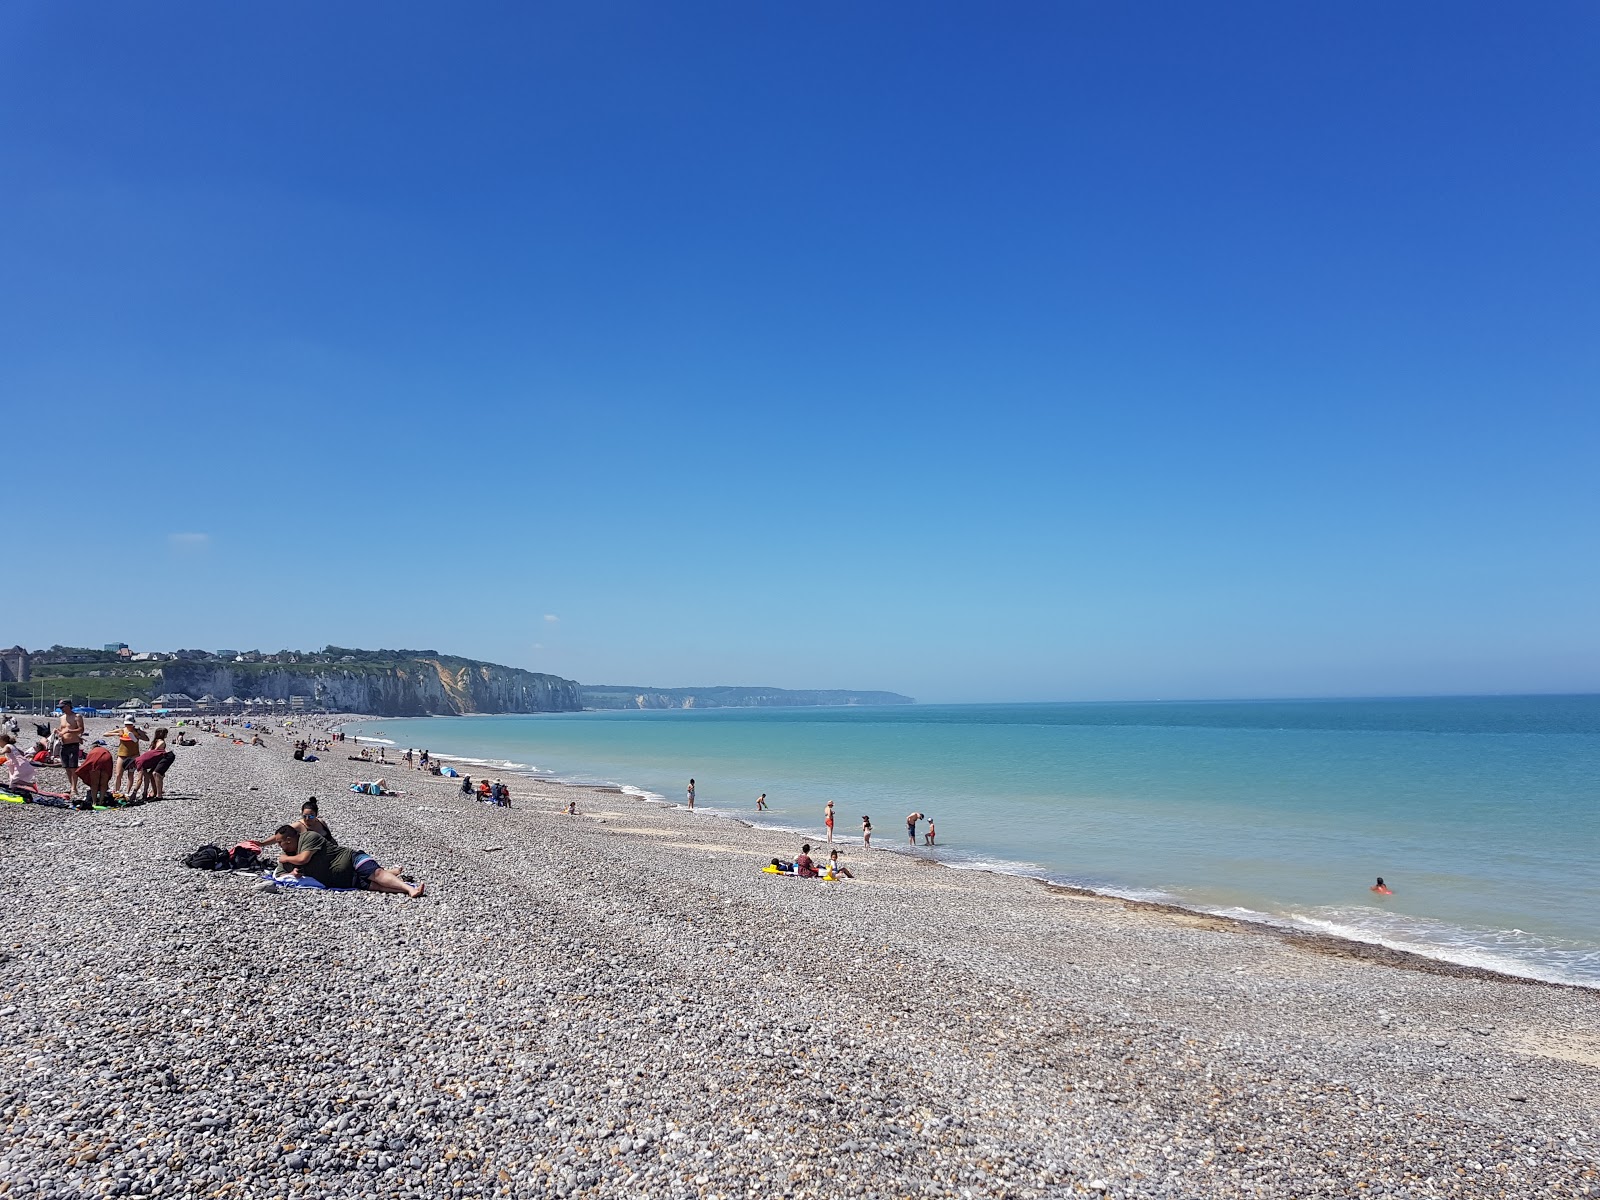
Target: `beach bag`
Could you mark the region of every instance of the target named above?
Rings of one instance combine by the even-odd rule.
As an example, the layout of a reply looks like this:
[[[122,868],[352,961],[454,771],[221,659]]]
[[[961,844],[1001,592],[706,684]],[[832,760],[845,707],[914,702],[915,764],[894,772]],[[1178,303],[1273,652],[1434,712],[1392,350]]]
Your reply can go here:
[[[209,844],[202,846],[185,858],[184,865],[189,868],[205,870],[216,870],[229,866],[230,856],[218,846]]]
[[[233,847],[229,852],[229,865],[235,869],[246,869],[254,867],[258,864],[262,847],[259,843],[252,841],[244,841]]]

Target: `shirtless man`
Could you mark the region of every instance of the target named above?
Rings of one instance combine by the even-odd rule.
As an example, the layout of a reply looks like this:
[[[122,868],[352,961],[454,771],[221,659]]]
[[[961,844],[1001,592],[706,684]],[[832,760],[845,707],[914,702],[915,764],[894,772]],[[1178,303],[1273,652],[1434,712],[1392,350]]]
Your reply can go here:
[[[915,847],[917,843],[917,823],[924,819],[924,814],[918,811],[908,814],[906,821],[909,842],[911,846]]]
[[[59,741],[59,753],[62,765],[66,771],[72,797],[76,797],[78,786],[77,770],[79,765],[84,731],[84,718],[75,712],[73,704],[68,700],[63,700],[58,704],[62,714],[57,730]]]

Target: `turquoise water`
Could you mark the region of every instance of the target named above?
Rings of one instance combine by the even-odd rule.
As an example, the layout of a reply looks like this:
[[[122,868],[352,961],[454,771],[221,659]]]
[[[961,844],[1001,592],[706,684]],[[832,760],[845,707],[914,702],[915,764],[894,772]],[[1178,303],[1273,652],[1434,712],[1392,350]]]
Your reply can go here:
[[[1600,696],[1341,701],[1004,705],[597,713],[367,722],[363,729],[395,743],[480,761],[497,777],[517,773],[630,787],[643,798],[682,803],[685,783],[695,776],[701,813],[819,835],[824,801],[837,802],[837,831],[859,841],[860,816],[872,815],[875,846],[906,849],[904,815],[915,809],[935,816],[941,845],[925,852],[954,866],[998,868],[1136,897],[1173,900],[1205,910],[1273,920],[1540,978],[1600,986]],[[1396,894],[1381,901],[1367,890],[1380,874]],[[773,807],[758,817],[753,800],[763,791]],[[797,839],[775,832],[774,854]]]

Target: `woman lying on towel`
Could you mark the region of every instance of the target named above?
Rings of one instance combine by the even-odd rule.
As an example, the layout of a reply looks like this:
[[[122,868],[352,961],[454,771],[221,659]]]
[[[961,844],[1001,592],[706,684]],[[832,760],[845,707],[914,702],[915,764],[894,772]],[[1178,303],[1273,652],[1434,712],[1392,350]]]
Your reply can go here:
[[[416,899],[424,894],[424,884],[407,884],[397,871],[382,868],[373,857],[363,851],[343,847],[314,831],[301,832],[290,824],[278,827],[275,838],[281,848],[279,867],[291,867],[299,874],[313,879],[329,888],[350,888],[400,894]]]

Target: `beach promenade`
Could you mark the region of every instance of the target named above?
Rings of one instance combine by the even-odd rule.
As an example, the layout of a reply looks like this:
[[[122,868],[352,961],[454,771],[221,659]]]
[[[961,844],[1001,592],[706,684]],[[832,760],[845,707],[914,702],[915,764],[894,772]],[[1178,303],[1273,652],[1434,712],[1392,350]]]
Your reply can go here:
[[[560,814],[575,789],[512,779],[514,808],[494,809],[458,795],[459,781],[347,761],[347,742],[314,763],[295,762],[281,730],[261,749],[206,735],[180,753],[163,803],[89,814],[18,804],[0,810],[0,1114],[0,1195],[290,1197],[691,1196],[1600,1197],[1600,993],[1354,958],[1347,944],[1303,942],[1205,917],[1066,892],[1023,879],[943,868],[904,854],[848,852],[855,880],[829,884],[761,875],[761,864],[799,849],[788,837],[596,790],[576,790],[580,815]],[[183,868],[189,850],[269,834],[314,793],[338,838],[427,883],[425,898],[255,889],[250,878]],[[356,796],[347,787],[377,771],[404,796]]]

